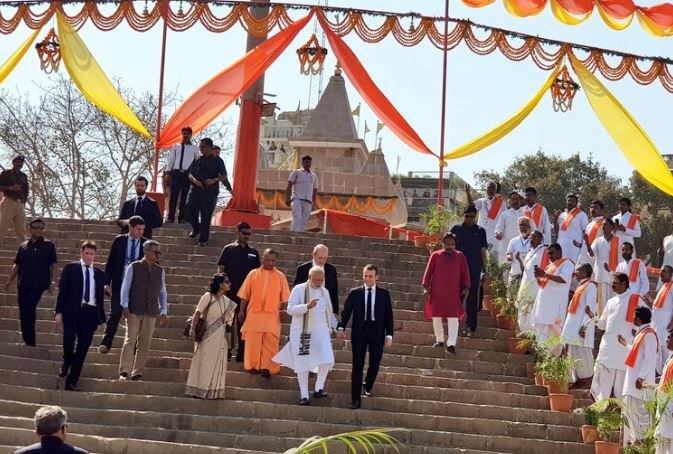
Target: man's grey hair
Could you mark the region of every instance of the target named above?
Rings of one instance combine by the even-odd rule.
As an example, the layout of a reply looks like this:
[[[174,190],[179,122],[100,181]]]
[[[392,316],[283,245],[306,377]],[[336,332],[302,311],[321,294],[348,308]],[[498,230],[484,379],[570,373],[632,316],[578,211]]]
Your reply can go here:
[[[37,410],[34,417],[34,422],[37,434],[41,436],[47,436],[59,432],[67,423],[67,412],[58,406],[44,406]]]
[[[315,274],[320,274],[324,276],[325,273],[323,268],[319,266],[315,266],[311,267],[308,274],[311,276]]]
[[[319,244],[315,246],[313,250],[313,254],[316,254],[318,251],[323,250],[325,251],[327,255],[329,254],[329,250],[327,246],[323,244]]]
[[[144,243],[143,244],[143,250],[145,253],[149,251],[152,247],[156,248],[160,247],[160,245],[157,241],[153,240],[148,240]]]

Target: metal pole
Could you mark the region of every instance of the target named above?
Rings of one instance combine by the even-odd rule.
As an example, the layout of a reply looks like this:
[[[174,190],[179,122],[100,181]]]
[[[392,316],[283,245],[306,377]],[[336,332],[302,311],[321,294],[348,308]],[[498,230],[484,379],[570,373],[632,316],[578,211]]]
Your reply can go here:
[[[446,107],[447,73],[448,51],[448,34],[449,12],[449,0],[445,0],[444,25],[444,37],[443,60],[442,93],[441,119],[440,134],[439,180],[438,185],[438,206],[443,206],[443,183],[444,169],[443,165],[444,161],[445,145],[445,129]]]
[[[166,18],[167,10],[164,10],[164,15],[161,50],[160,72],[158,100],[157,123],[155,148],[154,165],[152,183],[152,192],[157,192],[157,187],[160,149],[158,144],[162,125],[162,110],[164,86],[164,75],[166,50],[167,28],[167,20]],[[168,8],[168,4],[166,2],[166,8]]]

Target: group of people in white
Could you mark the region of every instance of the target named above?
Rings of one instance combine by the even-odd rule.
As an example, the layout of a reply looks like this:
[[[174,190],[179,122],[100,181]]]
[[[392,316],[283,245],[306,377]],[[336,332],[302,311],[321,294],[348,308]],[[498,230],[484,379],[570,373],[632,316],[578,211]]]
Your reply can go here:
[[[473,201],[479,215],[478,224],[485,229],[491,252],[501,263],[509,262],[508,283],[515,287],[519,281],[516,303],[520,330],[534,333],[538,345],[547,345],[555,355],[563,354],[576,359],[570,382],[577,388],[590,387],[590,395],[596,401],[613,397],[623,400],[627,409],[624,442],[629,445],[642,439],[650,422],[644,403],[655,392],[666,393],[673,377],[673,352],[669,349],[673,312],[673,267],[673,235],[663,238],[659,254],[662,261],[655,298],[650,297],[650,283],[645,261],[636,256],[634,239],[641,236],[640,217],[632,211],[629,198],[619,200],[619,213],[611,217],[605,216],[603,202],[597,199],[590,204],[588,216],[578,205],[578,196],[571,194],[566,195],[566,208],[550,216],[548,210],[538,202],[535,188],[525,188],[523,199],[517,191],[510,192],[508,204],[497,192],[497,183],[488,183],[486,197]],[[673,423],[673,403],[666,410],[658,429],[659,439],[658,453],[672,453]],[[593,354],[596,328],[603,332],[596,359]]]

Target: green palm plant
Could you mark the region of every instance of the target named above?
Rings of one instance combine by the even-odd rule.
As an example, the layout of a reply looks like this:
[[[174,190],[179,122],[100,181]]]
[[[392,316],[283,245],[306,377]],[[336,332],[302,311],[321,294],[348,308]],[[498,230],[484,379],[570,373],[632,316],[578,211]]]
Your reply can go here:
[[[386,428],[377,428],[338,434],[325,437],[314,436],[306,440],[298,447],[287,450],[283,454],[308,454],[316,452],[329,453],[328,443],[338,442],[345,445],[348,449],[349,453],[356,454],[362,451],[367,454],[376,452],[376,445],[392,447],[395,452],[399,453],[398,445],[402,447],[402,443],[388,433],[404,429]]]

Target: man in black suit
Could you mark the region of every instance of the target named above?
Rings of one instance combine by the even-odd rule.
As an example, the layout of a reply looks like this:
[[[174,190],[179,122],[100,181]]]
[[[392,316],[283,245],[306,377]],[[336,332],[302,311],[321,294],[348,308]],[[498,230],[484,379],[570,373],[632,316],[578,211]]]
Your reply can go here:
[[[137,196],[125,202],[118,217],[117,222],[121,229],[122,234],[128,233],[128,223],[130,218],[135,215],[142,217],[145,222],[144,236],[148,239],[152,238],[153,229],[160,228],[163,224],[163,219],[161,213],[155,200],[148,197],[146,193],[148,185],[148,181],[144,176],[139,176],[135,182],[135,188]]]
[[[392,305],[389,292],[377,286],[378,270],[374,265],[368,264],[363,269],[364,286],[351,289],[346,300],[338,327],[337,339],[345,339],[344,330],[352,315],[353,319],[351,331],[352,359],[352,409],[359,409],[361,405],[360,397],[362,392],[366,396],[370,396],[378,371],[383,352],[384,344],[388,346],[392,345],[394,324]],[[369,351],[369,365],[364,384],[362,380],[366,352]]]
[[[89,454],[85,450],[66,444],[65,442],[68,431],[67,418],[67,414],[61,407],[55,406],[44,406],[37,410],[34,417],[35,429],[37,435],[40,439],[39,443],[17,450],[14,454]]]
[[[339,313],[338,294],[338,286],[337,273],[335,267],[327,262],[329,251],[327,247],[323,244],[317,244],[312,251],[313,259],[300,265],[296,270],[295,278],[292,287],[307,282],[309,270],[314,266],[318,266],[324,268],[325,280],[325,287],[329,293],[333,309],[333,313],[338,317]]]
[[[55,315],[54,319],[57,325],[63,327],[63,345],[64,361],[60,371],[60,377],[66,377],[65,390],[79,391],[77,384],[87,353],[92,341],[94,333],[98,325],[105,323],[104,299],[104,291],[105,275],[101,270],[93,266],[97,250],[96,244],[90,241],[84,241],[80,249],[81,260],[67,265],[63,269],[59,283],[59,292],[56,300]]]
[[[143,258],[143,245],[147,239],[143,237],[145,222],[141,216],[133,216],[128,220],[129,230],[128,234],[117,236],[112,242],[105,268],[105,293],[111,297],[110,312],[105,328],[104,335],[98,350],[102,354],[108,353],[111,348],[122,314],[122,309],[120,299],[120,291],[126,268],[133,262]]]

